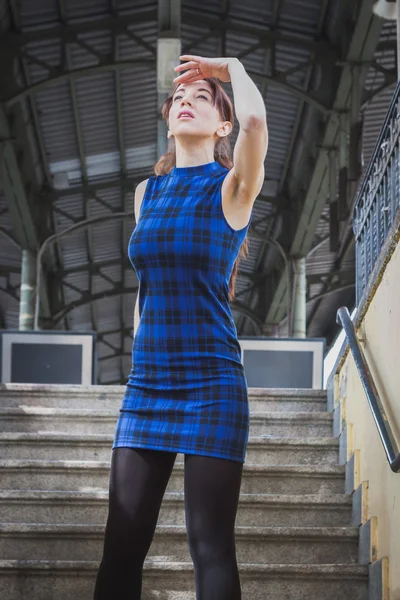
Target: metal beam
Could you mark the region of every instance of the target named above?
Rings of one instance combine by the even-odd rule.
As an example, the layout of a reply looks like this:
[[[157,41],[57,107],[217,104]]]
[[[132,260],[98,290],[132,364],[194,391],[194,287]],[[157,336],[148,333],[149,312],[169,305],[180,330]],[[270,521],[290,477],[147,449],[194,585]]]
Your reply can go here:
[[[267,76],[270,74],[272,77],[276,71],[276,41],[271,45],[267,45],[265,53],[263,69],[262,74]],[[272,30],[276,30],[278,24],[281,5],[281,0],[273,0],[270,21],[270,26]],[[257,275],[263,264],[263,251],[268,245],[262,245],[254,269]],[[240,316],[237,326],[237,330],[239,334],[241,334],[246,324],[246,319],[244,315]],[[253,287],[246,289],[248,301],[250,307],[254,306],[254,298]],[[259,92],[264,100],[267,87],[265,79],[260,82]],[[249,48],[251,53],[252,52],[260,47],[260,46],[265,47],[265,41],[260,41]],[[247,49],[243,51],[238,57],[240,59],[248,53]],[[263,277],[258,280],[258,286],[265,279]],[[257,223],[252,223],[252,227],[256,227]]]
[[[79,157],[81,167],[82,179],[84,185],[88,183],[88,178],[82,128],[80,122],[80,117],[76,90],[75,81],[70,79],[69,83],[76,133],[76,139],[78,147]],[[85,242],[89,266],[93,264],[92,239],[92,232],[91,227],[89,224],[86,229]],[[90,304],[90,311],[93,331],[98,331],[97,307],[95,303]],[[58,0],[60,19],[62,23],[66,24],[66,15],[65,0]],[[66,66],[69,71],[72,69],[72,64],[69,45],[66,41],[65,50],[65,60]],[[89,204],[86,197],[83,204],[84,220],[90,220],[89,208]],[[93,282],[93,278],[89,276],[89,293],[92,294]]]
[[[51,188],[53,183],[52,177],[49,170],[44,138],[42,133],[35,95],[29,96],[30,108],[32,114],[35,133],[39,150],[41,161],[41,165],[46,183],[49,188]],[[14,23],[16,30],[20,30],[20,20],[16,2],[11,2],[11,10]],[[60,265],[63,266],[63,255],[62,250],[57,239],[55,246],[55,258],[57,265],[57,270]],[[20,61],[26,87],[28,87],[30,81],[29,70],[25,60],[22,56]],[[49,211],[49,217],[51,220],[53,230],[55,230],[55,216],[54,211]],[[62,302],[65,304],[64,291],[61,287],[60,291]],[[66,320],[65,327],[69,329],[68,321]]]
[[[268,47],[266,56],[268,68],[267,72],[263,73],[263,78],[270,70],[270,76],[279,78],[283,82],[287,82],[286,78],[291,74],[306,67],[307,69],[303,85],[303,89],[298,89],[296,93],[300,98],[300,103],[298,108],[297,115],[290,143],[278,188],[278,196],[282,195],[292,157],[293,151],[300,127],[304,106],[308,103],[313,105],[320,110],[326,112],[325,106],[314,98],[309,90],[312,74],[319,60],[323,59],[324,53],[322,56],[311,53],[311,57],[306,61],[301,62],[282,73],[278,73],[275,67],[275,45],[271,48]],[[271,251],[271,245],[264,245],[260,251],[256,265],[254,270],[259,271],[265,263],[267,254]],[[280,0],[275,0],[272,10],[271,21],[271,29],[276,30],[278,26],[279,20]],[[321,33],[325,18],[329,0],[324,0],[321,9],[319,23],[317,27],[317,38]],[[248,304],[253,305],[252,301],[256,290],[253,286],[253,292]],[[241,330],[245,322],[241,318],[239,325]],[[331,48],[331,60],[334,64],[334,56]],[[263,82],[261,89],[263,94],[263,92],[266,81]],[[287,88],[293,92],[293,85]],[[275,223],[278,216],[279,215],[275,215]],[[276,225],[272,225],[273,231]]]
[[[321,284],[326,285],[327,280],[331,280],[336,279],[342,282],[346,279],[350,282],[354,282],[355,278],[355,273],[354,269],[346,270],[335,269],[330,272],[307,274],[307,280],[308,284]]]
[[[75,185],[65,189],[59,189],[53,188],[49,190],[45,190],[42,192],[42,196],[56,201],[57,199],[74,195],[79,194],[86,196],[97,193],[102,190],[122,187],[123,191],[132,191],[132,187],[136,185],[146,177],[146,173],[144,170],[142,173],[133,177],[121,177],[117,179],[115,178],[92,183],[86,183],[79,185]]]
[[[306,102],[305,98],[301,98],[299,104],[297,111],[296,118],[292,133],[291,139],[289,145],[289,149],[286,153],[286,157],[281,177],[278,188],[280,193],[282,192],[291,163],[296,141],[300,130],[301,120]],[[322,0],[319,18],[317,29],[317,37],[321,35],[323,28],[329,4],[329,0]],[[309,93],[309,87],[311,82],[311,78],[314,71],[315,63],[311,63],[307,68],[307,71],[304,80],[303,86],[306,93]]]
[[[282,72],[276,71],[274,76],[270,76],[248,69],[246,69],[247,74],[255,80],[263,81],[269,84],[285,90],[289,92],[294,96],[307,103],[324,114],[328,115],[334,111],[334,110],[325,105],[315,96],[308,92],[306,92],[302,89],[297,87],[290,83]]]
[[[290,142],[278,187],[278,195],[282,195],[284,189],[296,142],[299,134],[301,123],[301,119],[304,112],[304,108],[306,104],[306,98],[304,95],[300,100]],[[304,94],[308,96],[310,93],[309,88],[316,63],[316,61],[308,61],[306,74],[304,79],[303,88]],[[264,245],[261,250],[258,259],[256,267],[257,272],[265,264],[267,255],[272,251],[271,245]],[[317,38],[321,33],[324,23],[329,0],[324,0],[321,8],[319,22],[317,28]],[[273,29],[277,28],[279,16],[279,12],[274,12],[278,9],[274,5],[273,17]],[[277,215],[271,228],[275,231]],[[286,73],[286,78],[289,73]]]
[[[146,172],[143,169],[141,173],[133,177],[129,176],[122,176],[118,179],[111,179],[93,183],[86,183],[82,185],[75,185],[68,188],[59,190],[55,188],[47,190],[43,190],[41,194],[43,198],[54,202],[60,198],[81,194],[84,196],[94,195],[101,190],[117,188],[122,188],[124,192],[131,192],[134,187],[149,176],[151,170],[150,165]],[[257,202],[263,202],[271,204],[276,207],[280,207],[285,198],[283,194],[275,195],[271,195],[260,193],[257,198]],[[252,224],[257,224],[262,220],[266,221],[264,216]],[[269,181],[266,178],[265,182]]]
[[[61,270],[54,274],[55,280],[62,282],[61,281],[70,275],[81,272],[86,272],[92,276],[101,274],[101,269],[106,268],[112,266],[116,266],[120,265],[123,269],[132,268],[132,266],[126,253],[126,247],[124,253],[121,258],[110,259],[102,261],[96,261],[89,265],[85,264],[76,266]]]
[[[105,17],[79,23],[69,23],[61,22],[55,25],[39,29],[28,31],[10,31],[3,35],[0,41],[0,49],[6,48],[10,51],[17,51],[28,44],[50,40],[59,40],[65,43],[77,41],[79,35],[99,31],[112,30],[119,34],[128,34],[127,28],[132,25],[143,23],[154,22],[157,18],[157,9],[142,6],[133,12],[116,17],[112,15]],[[147,49],[155,54],[155,48],[148,44]]]
[[[342,292],[346,290],[355,288],[355,282],[337,286],[333,286],[329,289],[312,297],[307,298],[306,305],[310,304],[317,301],[318,303],[322,299],[329,296],[334,295],[338,292]],[[286,322],[287,318],[285,315],[280,324],[281,325]]]
[[[57,313],[53,317],[53,326],[57,325],[57,323],[74,309],[102,299],[117,297],[115,296],[137,293],[138,287],[123,287],[118,283],[113,289],[100,292],[96,294],[93,294],[89,292],[83,292],[80,299],[72,302],[65,306]]]
[[[305,256],[311,248],[317,225],[326,201],[326,195],[320,191],[326,189],[328,173],[327,164],[327,151],[335,145],[339,132],[339,120],[335,114],[331,114],[327,121],[322,146],[319,150],[314,169],[300,213],[294,237],[291,243],[290,255]],[[355,61],[363,63],[361,82],[365,79],[368,64],[372,59],[379,37],[382,23],[372,14],[370,0],[363,0],[360,6],[346,60],[349,64]],[[284,318],[285,304],[281,299],[285,297],[286,287],[286,279],[282,272],[266,317],[267,323],[278,323]],[[348,67],[344,65],[333,105],[333,110],[348,110],[350,106],[351,74]]]
[[[108,30],[112,30],[119,35],[134,36],[133,32],[129,31],[129,26],[157,21],[158,15],[158,7],[150,8],[141,6],[132,13],[117,16],[113,13],[110,16],[80,23],[62,23],[41,29],[29,31],[10,31],[3,35],[0,41],[0,50],[6,47],[8,52],[16,52],[28,44],[56,39],[65,43],[76,42],[82,34]],[[241,17],[226,16],[207,10],[182,7],[182,21],[196,27],[202,25],[218,32],[228,30],[240,34],[248,34],[272,46],[278,42],[296,47],[301,47],[320,54],[330,49],[332,45],[325,39],[308,39],[303,36],[289,33],[278,30],[268,30],[263,23]],[[146,49],[156,55],[156,48],[147,43]]]
[[[120,73],[117,69],[114,73],[114,80],[117,116],[118,141],[120,158],[121,172],[121,177],[125,179],[127,172],[127,168],[125,152],[124,131],[122,107]],[[128,319],[125,309],[124,297],[120,296],[120,320],[121,324],[120,341],[120,377],[122,382],[125,376],[123,357],[125,341],[124,327]],[[128,242],[128,237],[126,233],[126,224],[124,220],[120,224],[121,229],[120,242],[120,251],[121,255],[120,266],[120,272],[121,284],[124,289],[125,286],[125,273],[126,269],[124,265]],[[120,187],[120,212],[127,212],[126,192],[121,184]],[[119,60],[118,49],[118,36],[114,31],[113,36],[113,57],[116,62]],[[111,0],[111,10],[115,19],[117,16],[118,4],[118,0]],[[127,263],[129,261],[126,256]]]
[[[213,14],[211,10],[206,11],[202,8],[190,8],[184,7],[182,10],[182,20],[187,24],[196,27],[203,26],[221,31],[228,30],[236,34],[243,35],[243,34],[252,36],[272,46],[280,42],[286,45],[305,48],[310,51],[320,54],[331,50],[331,44],[326,39],[308,39],[304,36],[293,34],[276,29],[267,29],[263,22],[251,20],[244,17],[226,16],[221,15],[219,11]]]
[[[59,84],[65,81],[73,81],[78,78],[100,73],[107,72],[140,66],[144,66],[148,68],[155,68],[156,64],[154,59],[132,59],[117,62],[107,59],[96,65],[77,69],[69,70],[60,69],[53,75],[17,92],[5,98],[5,104],[8,109],[28,96],[44,89],[50,86]]]
[[[327,279],[339,278],[340,280],[344,279],[348,279],[353,282],[355,278],[355,273],[354,269],[344,270],[335,269],[330,272],[306,274],[308,284],[325,284]],[[259,286],[265,278],[270,275],[270,271],[251,273],[239,270],[237,275],[246,279],[248,279],[256,284],[255,287]],[[239,297],[243,292],[238,292]]]
[[[61,69],[57,69],[48,77],[38,82],[9,95],[5,99],[5,105],[9,108],[13,106],[23,99],[44,89],[51,86],[63,83],[65,81],[73,81],[78,78],[93,75],[104,72],[126,69],[139,65],[155,69],[157,63],[152,59],[134,59],[114,61],[106,59],[95,65],[71,70]],[[284,72],[276,70],[273,76],[269,76],[258,72],[247,69],[247,73],[255,80],[284,89],[295,96],[317,109],[324,114],[328,114],[333,111],[326,106],[315,96],[295,86],[288,81]]]
[[[44,253],[50,244],[54,243],[55,239],[63,237],[70,234],[71,232],[81,228],[87,228],[92,223],[98,223],[115,218],[119,219],[131,216],[126,213],[117,212],[106,216],[92,217],[90,221],[86,220],[76,223],[65,229],[48,237],[44,242],[40,248],[37,255],[37,282],[36,289],[40,287],[42,259]],[[37,297],[36,301],[35,326],[36,330],[38,327],[38,323],[39,301]],[[112,281],[103,274],[102,277],[114,284],[114,282]],[[67,285],[71,286],[70,282],[63,282]],[[81,289],[75,288],[75,290],[81,293]]]
[[[33,32],[9,32],[0,43],[0,53],[2,49],[15,56],[24,54],[25,58],[37,63],[48,72],[48,76],[27,88],[14,93],[5,100],[8,107],[49,85],[106,70],[127,68],[140,64],[155,67],[156,48],[129,30],[129,25],[160,16],[160,11],[171,14],[169,19],[163,19],[165,24],[176,32],[180,21],[180,13],[174,4],[175,0],[159,4],[157,15],[152,11],[140,10],[134,15],[117,15],[114,8],[111,17],[81,24],[69,24],[62,18],[62,25]],[[291,46],[306,48],[312,55],[305,64],[325,61],[327,55],[334,55],[334,48],[326,39],[314,40],[280,31],[276,26],[267,31],[265,26],[249,20],[228,15],[226,10],[215,16],[202,10],[182,8],[184,21],[189,24],[202,25],[209,28],[209,32],[202,34],[201,39],[207,38],[216,33],[222,38],[228,31],[255,36],[259,40],[240,53],[241,58],[262,46],[275,55],[275,46],[280,43]],[[80,69],[72,69],[66,65],[55,66],[35,55],[32,47],[26,50],[26,45],[49,39],[58,41],[65,46],[73,42],[84,47],[98,59],[98,64]],[[82,38],[83,34],[98,30],[108,29],[115,36],[125,34],[132,38],[149,52],[151,59],[144,59],[121,61],[107,57],[93,48]],[[255,79],[259,79],[263,82],[283,88],[325,113],[329,111],[329,107],[324,106],[317,97],[291,84],[287,78],[293,73],[304,68],[304,63],[300,63],[287,71],[280,71],[274,68],[270,75],[251,71],[247,72]]]
[[[6,112],[3,106],[0,103],[0,155],[1,157],[0,168],[2,175],[2,186],[7,202],[13,226],[13,237],[22,249],[31,250],[35,255],[40,244],[40,240],[35,222],[33,218],[33,212],[31,203],[26,190],[24,178],[19,167],[19,162],[15,150]],[[42,310],[45,316],[50,316],[50,304],[47,291],[46,281],[43,279],[40,288],[40,294]]]

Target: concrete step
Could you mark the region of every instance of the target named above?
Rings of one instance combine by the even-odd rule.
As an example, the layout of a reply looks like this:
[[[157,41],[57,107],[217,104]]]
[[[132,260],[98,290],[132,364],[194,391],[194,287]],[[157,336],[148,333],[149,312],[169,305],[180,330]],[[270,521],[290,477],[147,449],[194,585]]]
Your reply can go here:
[[[105,410],[93,408],[77,409],[35,406],[21,406],[17,407],[0,408],[0,432],[19,432],[56,431],[80,434],[85,433],[90,434],[113,433],[120,413],[117,408]],[[322,413],[289,413],[272,411],[252,413],[250,417],[250,435],[257,436],[266,433],[273,436],[288,437],[304,436],[309,437],[332,436],[333,414],[328,412]]]
[[[0,489],[7,490],[76,490],[87,491],[108,489],[110,470],[110,458],[105,461],[41,460],[0,460]],[[244,463],[241,489],[242,493],[298,494],[321,494],[344,493],[345,469],[344,465],[281,465],[277,466],[261,464],[257,465]],[[171,492],[183,492],[184,463],[177,458],[166,491]]]
[[[255,526],[261,523],[271,526],[297,526],[300,522],[303,527],[331,527],[350,526],[352,506],[351,495],[341,494],[251,494],[241,493],[237,512],[236,526]],[[15,523],[31,522],[35,523],[82,524],[105,524],[108,516],[108,489],[93,491],[0,490],[0,513],[2,522]],[[183,492],[169,492],[164,495],[158,521],[163,524],[185,525],[184,498]]]
[[[50,457],[54,460],[66,459],[71,460],[111,460],[112,445],[114,434],[74,434],[59,432],[2,432],[0,436],[0,456],[6,459],[46,459]],[[246,463],[277,465],[288,464],[304,465],[319,464],[337,464],[338,460],[339,442],[338,438],[330,437],[297,437],[251,436],[248,441],[246,456]],[[178,453],[179,458],[183,460],[183,453]]]
[[[251,527],[236,526],[235,531],[236,548],[238,562],[251,563],[260,562],[270,564],[335,564],[339,563],[356,564],[358,560],[358,549],[359,531],[357,527],[265,527],[261,526]],[[0,523],[0,560],[68,560],[72,557],[76,560],[101,560],[104,538],[104,525],[81,524]],[[148,556],[155,560],[166,560],[174,562],[187,562],[191,561],[185,525],[157,525]]]
[[[239,568],[243,600],[306,600],[337,600],[344,597],[353,600],[368,600],[368,567],[363,565],[349,565],[345,564],[329,565],[296,565],[241,564]],[[9,600],[70,600],[75,597],[81,600],[92,600],[94,587],[98,568],[98,562],[60,561],[21,561],[0,561],[0,597]],[[151,561],[146,559],[144,566],[142,600],[196,600],[193,564]]]
[[[292,412],[327,412],[327,390],[283,388],[260,388],[248,387],[248,394],[251,412],[265,411]]]
[[[75,409],[79,408],[112,410],[120,408],[126,387],[122,386],[104,386],[100,385],[90,386],[64,385],[18,384],[0,384],[0,407],[37,406],[43,406]],[[248,393],[251,412],[277,411],[284,412],[325,412],[327,408],[327,396],[326,390],[280,388],[276,389],[270,388],[254,388],[248,387]]]

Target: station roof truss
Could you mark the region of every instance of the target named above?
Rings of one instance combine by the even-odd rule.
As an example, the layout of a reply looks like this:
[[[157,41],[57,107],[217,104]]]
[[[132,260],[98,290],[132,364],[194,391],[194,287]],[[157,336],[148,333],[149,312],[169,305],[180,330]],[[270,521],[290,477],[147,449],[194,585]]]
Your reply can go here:
[[[269,137],[263,189],[255,201],[249,233],[249,256],[239,264],[235,301],[231,304],[238,335],[286,335],[293,304],[295,258],[306,257],[308,337],[326,337],[328,350],[337,333],[335,313],[340,305],[352,306],[355,299],[355,269],[352,213],[354,198],[371,155],[397,79],[395,24],[373,16],[370,0],[256,0],[246,3],[214,0],[179,2],[133,2],[129,0],[30,0],[22,3],[6,0],[0,27],[0,316],[2,328],[18,328],[22,251],[29,250],[34,257],[45,242],[40,289],[40,328],[97,332],[100,383],[125,383],[130,370],[134,304],[139,283],[127,255],[128,240],[135,225],[133,201],[135,185],[152,175],[163,145],[160,109],[162,98],[157,83],[158,41],[162,36],[180,39],[181,54],[238,57],[259,89],[266,105]],[[231,140],[232,150],[240,127],[236,121]],[[222,85],[234,103],[231,84]]]

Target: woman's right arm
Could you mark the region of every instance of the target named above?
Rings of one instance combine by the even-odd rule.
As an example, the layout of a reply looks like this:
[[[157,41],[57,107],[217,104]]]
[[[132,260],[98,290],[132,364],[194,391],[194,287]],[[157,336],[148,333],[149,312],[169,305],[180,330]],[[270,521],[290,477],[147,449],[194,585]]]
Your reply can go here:
[[[141,205],[147,184],[148,178],[138,184],[135,191],[134,202],[134,209],[136,225],[139,219]],[[136,299],[134,311],[134,336],[135,338],[139,324],[140,320],[139,311],[139,293],[140,285],[138,285],[138,289]]]

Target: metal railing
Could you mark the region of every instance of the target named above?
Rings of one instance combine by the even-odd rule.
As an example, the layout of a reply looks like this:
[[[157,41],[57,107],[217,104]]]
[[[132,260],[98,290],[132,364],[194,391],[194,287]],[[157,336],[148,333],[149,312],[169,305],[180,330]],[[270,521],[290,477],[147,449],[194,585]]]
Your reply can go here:
[[[363,293],[367,287],[379,253],[387,237],[388,232],[400,207],[400,80],[396,88],[388,111],[367,170],[356,199],[353,217],[353,227],[356,243],[356,304],[358,305]]]
[[[396,473],[400,471],[400,454],[384,409],[363,352],[357,338],[355,328],[347,308],[343,307],[338,309],[336,319],[338,324],[341,324],[344,330],[361,380],[382,442],[391,470]]]

